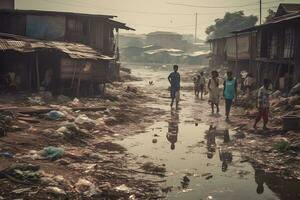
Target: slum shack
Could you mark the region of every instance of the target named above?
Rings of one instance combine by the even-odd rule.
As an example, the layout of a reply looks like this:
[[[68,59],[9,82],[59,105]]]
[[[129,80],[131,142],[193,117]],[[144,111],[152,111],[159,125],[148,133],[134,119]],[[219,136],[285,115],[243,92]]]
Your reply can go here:
[[[134,30],[128,27],[123,23],[112,20],[116,16],[104,15],[97,15],[77,13],[30,10],[10,10],[0,9],[0,32],[2,32],[2,42],[1,61],[5,66],[12,65],[8,62],[15,62],[16,70],[22,68],[23,73],[29,73],[22,76],[27,84],[20,84],[19,89],[38,89],[45,83],[50,75],[55,73],[59,81],[55,80],[56,85],[52,85],[50,89],[56,93],[75,94],[79,94],[82,87],[84,87],[83,91],[94,91],[95,85],[108,83],[119,79],[119,68],[120,70],[118,41],[119,29]],[[7,70],[2,69],[1,75],[6,77]],[[16,76],[15,78],[20,81],[20,76]],[[33,69],[32,66],[40,66]],[[14,34],[9,36],[4,34]],[[29,68],[23,65],[31,66]],[[11,72],[10,75],[15,76]],[[19,37],[15,35],[24,36]]]
[[[90,47],[83,44],[52,41],[45,41],[27,38],[20,36],[6,34],[0,33],[0,59],[1,91],[4,92],[11,90],[32,91],[45,90],[53,92],[55,94],[80,95],[90,95],[97,91],[99,84],[107,83],[112,79],[109,64],[114,58],[106,56],[99,53]]]
[[[300,4],[280,4],[274,18],[264,24],[237,31],[234,33],[239,34],[248,33],[257,35],[257,50],[255,59],[254,72],[258,81],[261,82],[265,78],[270,78],[273,82],[275,88],[287,91],[294,85],[300,81],[300,58],[296,55],[300,55]]]
[[[253,60],[255,56],[256,46],[256,35],[248,33],[242,33],[244,34],[232,35],[225,37],[211,39],[207,41],[211,44],[210,66],[214,67],[225,66],[234,72],[235,76],[237,76],[243,71],[251,72],[253,65]]]
[[[245,29],[232,32],[232,35],[226,37],[207,40],[210,42],[212,51],[210,63],[212,67],[226,66],[233,70],[236,76],[238,77],[241,71],[246,71],[253,74],[259,85],[261,85],[264,78],[272,79],[274,88],[287,92],[296,84],[300,81],[300,59],[298,55],[300,54],[300,4],[280,4],[274,18],[263,24]]]

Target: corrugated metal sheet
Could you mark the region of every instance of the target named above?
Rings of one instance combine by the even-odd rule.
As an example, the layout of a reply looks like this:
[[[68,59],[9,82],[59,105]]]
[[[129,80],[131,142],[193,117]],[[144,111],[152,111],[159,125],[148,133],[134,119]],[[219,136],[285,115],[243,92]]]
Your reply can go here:
[[[22,52],[34,52],[42,50],[56,50],[68,55],[70,58],[77,59],[102,60],[111,60],[114,58],[101,54],[92,48],[83,44],[51,41],[45,41],[29,39],[24,37],[7,34],[2,34],[1,32],[0,37],[0,51],[5,51],[10,50]]]
[[[244,29],[236,31],[231,32],[233,33],[240,33],[253,31],[259,29],[263,27],[269,26],[281,23],[286,22],[293,20],[300,19],[300,12],[295,12],[290,14],[289,14],[278,17],[275,18],[268,22],[264,24],[259,25]]]

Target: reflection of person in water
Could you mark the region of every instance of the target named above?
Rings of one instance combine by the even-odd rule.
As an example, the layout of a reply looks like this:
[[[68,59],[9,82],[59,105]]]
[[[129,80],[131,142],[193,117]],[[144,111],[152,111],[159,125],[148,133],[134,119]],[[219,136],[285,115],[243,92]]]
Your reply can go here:
[[[212,125],[210,125],[209,130],[208,130],[206,135],[207,143],[207,158],[212,159],[214,154],[216,150],[216,142],[215,137],[216,137],[215,133],[217,128]]]
[[[224,143],[228,143],[230,140],[229,130],[228,129],[224,131]]]
[[[257,191],[256,189],[257,194],[263,194],[264,190],[265,176],[265,172],[263,170],[257,169],[259,170],[255,170],[255,181],[257,184]]]
[[[178,134],[178,130],[179,130],[178,126],[179,116],[177,111],[171,111],[171,119],[169,123],[168,124],[168,132],[166,138],[167,136],[167,140],[171,143],[171,150],[174,150],[175,148],[175,143],[177,142]]]
[[[233,158],[232,157],[232,153],[230,151],[221,149],[219,151],[220,160],[222,163],[222,172],[226,172],[228,168],[228,164],[231,163]]]

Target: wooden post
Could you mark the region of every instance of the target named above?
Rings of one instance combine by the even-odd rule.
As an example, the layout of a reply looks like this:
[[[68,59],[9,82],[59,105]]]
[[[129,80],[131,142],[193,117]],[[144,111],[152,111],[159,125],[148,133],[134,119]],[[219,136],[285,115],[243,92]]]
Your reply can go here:
[[[32,89],[32,73],[31,75],[32,71],[31,64],[32,63],[31,61],[29,66],[28,64],[28,87],[30,92]]]
[[[35,60],[36,71],[37,85],[37,89],[39,92],[40,88],[40,81],[39,66],[38,53],[36,53]]]
[[[250,35],[249,48],[250,53],[249,51],[249,62],[248,73],[251,73],[252,63],[253,53],[252,55],[253,51],[253,40],[252,35],[253,35],[251,31]]]
[[[81,68],[82,70],[81,66],[82,66],[80,62],[80,64],[78,74],[78,79],[76,91],[76,97],[79,97],[80,96],[80,92],[81,78],[81,72],[82,72]]]
[[[236,44],[235,48],[236,52],[235,67],[235,74],[237,77],[238,74],[237,73],[238,69],[237,71],[238,67],[238,35],[239,34],[235,33],[235,38]]]

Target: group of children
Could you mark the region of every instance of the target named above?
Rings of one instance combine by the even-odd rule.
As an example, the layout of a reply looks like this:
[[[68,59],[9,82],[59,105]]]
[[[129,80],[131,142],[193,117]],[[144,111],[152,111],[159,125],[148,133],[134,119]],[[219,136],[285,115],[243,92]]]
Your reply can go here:
[[[257,124],[263,117],[263,128],[267,129],[268,118],[269,112],[269,87],[271,83],[269,79],[264,79],[263,86],[258,90],[257,103],[258,113],[253,127],[256,129]],[[233,103],[237,98],[237,89],[238,84],[231,71],[227,71],[225,79],[223,83],[223,95],[225,102],[225,111],[226,121],[229,121],[229,117],[231,109]],[[219,106],[220,94],[220,83],[219,74],[216,70],[211,72],[211,77],[208,82],[207,87],[209,94],[209,102],[211,106],[212,112],[214,115],[216,107],[216,113],[220,112]],[[179,99],[180,83],[180,75],[178,72],[178,65],[173,66],[174,71],[169,75],[168,79],[171,85],[171,108],[173,105],[175,99],[176,101],[176,108],[178,108]],[[199,97],[199,94],[201,94],[201,100],[203,98],[205,91],[206,80],[202,71],[198,76],[194,78],[195,96]],[[248,86],[247,91],[249,92],[251,88],[249,87],[253,87],[253,76],[248,76],[246,85]]]

